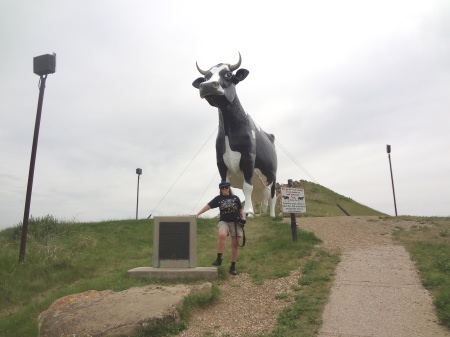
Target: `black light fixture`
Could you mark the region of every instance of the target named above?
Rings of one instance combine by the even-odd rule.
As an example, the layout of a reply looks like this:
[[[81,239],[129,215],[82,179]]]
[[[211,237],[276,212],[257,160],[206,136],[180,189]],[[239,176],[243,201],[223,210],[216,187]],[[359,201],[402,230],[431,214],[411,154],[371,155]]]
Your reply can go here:
[[[27,188],[26,200],[23,220],[21,242],[19,256],[19,263],[23,263],[25,258],[26,240],[27,236],[29,216],[33,183],[38,140],[39,136],[40,123],[41,117],[44,94],[47,75],[50,74],[55,73],[56,69],[56,53],[51,54],[53,55],[47,54],[39,56],[33,58],[33,72],[40,76],[39,87],[39,95],[37,111],[31,155]]]
[[[137,168],[136,171],[137,176],[138,174],[137,187],[137,196],[136,213],[136,220],[138,220],[138,211],[139,195],[139,185],[140,175],[142,174],[142,170],[141,168]]]
[[[39,56],[33,58],[33,72],[38,75],[41,76],[45,76],[49,74],[55,73],[56,69],[56,54],[54,53],[52,54],[47,54]]]
[[[391,157],[390,155],[391,151],[391,145],[387,145],[387,147],[386,147],[388,155],[390,168],[391,180],[393,193],[394,203],[395,212],[395,216],[397,216],[397,210],[396,201],[394,185],[393,174],[392,170]]]

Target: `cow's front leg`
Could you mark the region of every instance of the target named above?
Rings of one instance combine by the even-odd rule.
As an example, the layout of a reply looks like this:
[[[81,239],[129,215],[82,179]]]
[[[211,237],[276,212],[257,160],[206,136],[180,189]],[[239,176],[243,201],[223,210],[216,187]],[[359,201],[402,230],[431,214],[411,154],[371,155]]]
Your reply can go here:
[[[244,182],[243,187],[243,191],[245,198],[244,213],[245,213],[247,217],[252,218],[254,217],[254,213],[252,200],[252,196],[253,186],[245,181]]]
[[[243,191],[245,197],[245,201],[244,212],[246,216],[251,218],[254,217],[254,212],[252,199],[252,195],[253,189],[252,180],[254,169],[254,157],[249,159],[243,159],[241,162],[241,167],[244,176]]]
[[[217,163],[218,170],[221,177],[221,181],[225,181],[227,177],[227,168],[223,160],[218,160]]]

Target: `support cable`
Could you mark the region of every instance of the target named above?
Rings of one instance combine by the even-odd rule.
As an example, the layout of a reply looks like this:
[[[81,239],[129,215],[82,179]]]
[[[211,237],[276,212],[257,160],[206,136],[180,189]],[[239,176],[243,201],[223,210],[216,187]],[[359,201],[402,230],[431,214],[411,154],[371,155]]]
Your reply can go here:
[[[209,188],[213,182],[215,180],[218,173],[218,171],[217,170],[213,177],[208,184],[202,194],[193,208],[191,212],[191,214],[194,214],[194,212],[198,205],[201,199],[202,199],[206,192]]]
[[[181,177],[189,167],[208,142],[213,135],[216,131],[218,127],[217,126],[199,150],[188,164],[180,174],[178,177],[170,187],[168,190],[161,199],[148,217],[147,219],[148,219],[153,215],[155,211],[168,194]]]
[[[279,141],[275,139],[276,144],[280,147],[291,160],[307,175],[311,180],[317,184],[319,184],[315,178],[296,160],[287,150]]]
[[[278,141],[276,137],[275,138],[275,142],[285,153],[306,175],[314,182],[317,184],[319,184],[315,178],[296,160],[294,156],[292,156],[282,144]],[[254,122],[258,127],[258,128],[262,129],[259,124],[255,122],[255,121],[252,116],[252,118]]]
[[[155,211],[170,192],[175,185],[181,177],[186,171],[195,159],[203,149],[212,137],[217,131],[218,127],[216,127],[211,134],[204,143],[199,150],[173,183],[168,190],[163,196],[151,213],[147,219],[148,219],[153,215]],[[278,147],[301,169],[314,183],[319,184],[317,180],[296,160],[294,156],[290,154],[288,150],[275,138],[275,142]],[[206,192],[210,186],[213,182],[217,175],[217,171],[216,173],[207,186],[198,200],[191,212],[192,214],[196,208]],[[258,123],[256,123],[252,117],[253,120],[257,126],[261,129]]]

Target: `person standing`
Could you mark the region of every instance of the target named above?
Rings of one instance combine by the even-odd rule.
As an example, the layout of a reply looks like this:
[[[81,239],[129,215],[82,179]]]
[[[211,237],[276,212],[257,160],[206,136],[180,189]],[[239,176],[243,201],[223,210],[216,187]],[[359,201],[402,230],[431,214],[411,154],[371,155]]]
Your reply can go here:
[[[239,217],[245,221],[245,214],[243,210],[241,202],[238,196],[233,194],[229,182],[224,181],[219,184],[220,194],[218,195],[203,207],[196,215],[197,218],[203,213],[210,209],[219,207],[220,213],[220,220],[218,224],[217,256],[212,265],[217,266],[221,266],[222,262],[222,257],[224,250],[227,236],[231,236],[231,265],[229,271],[230,274],[237,275],[236,267],[239,245],[239,237],[242,237],[243,233],[242,227],[239,225],[235,226],[235,222]]]

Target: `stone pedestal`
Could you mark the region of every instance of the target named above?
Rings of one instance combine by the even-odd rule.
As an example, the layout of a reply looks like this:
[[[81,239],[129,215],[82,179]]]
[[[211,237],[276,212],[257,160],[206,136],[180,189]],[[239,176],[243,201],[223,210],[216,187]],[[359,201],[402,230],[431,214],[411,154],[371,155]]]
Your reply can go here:
[[[128,277],[133,278],[148,279],[152,278],[168,280],[178,279],[213,280],[218,278],[218,273],[217,268],[213,267],[180,268],[163,268],[141,267],[140,267],[129,270],[127,273]]]
[[[196,216],[164,216],[164,217],[154,217],[153,248],[153,268],[149,267],[140,267],[129,270],[126,274],[131,278],[147,278],[170,279],[205,279],[209,280],[218,278],[217,268],[211,267],[197,267],[197,254],[196,245],[197,231]]]

